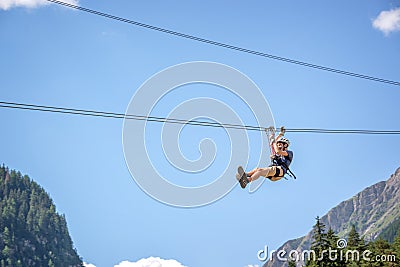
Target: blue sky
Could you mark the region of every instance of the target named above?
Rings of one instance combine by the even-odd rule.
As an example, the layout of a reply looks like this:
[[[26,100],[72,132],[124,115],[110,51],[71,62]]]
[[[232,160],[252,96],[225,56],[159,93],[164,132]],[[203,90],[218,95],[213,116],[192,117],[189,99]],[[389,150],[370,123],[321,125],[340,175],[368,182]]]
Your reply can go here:
[[[288,134],[294,153],[293,169],[299,179],[274,182],[267,181],[253,195],[236,187],[221,200],[203,207],[189,209],[172,207],[158,202],[143,192],[133,180],[125,162],[122,145],[122,120],[5,109],[0,109],[1,133],[1,162],[28,175],[44,187],[54,200],[59,212],[65,214],[74,244],[84,261],[99,266],[114,266],[123,261],[136,262],[143,258],[173,259],[185,266],[234,266],[261,265],[256,253],[265,246],[276,248],[287,240],[301,236],[309,231],[316,217],[368,186],[387,178],[400,166],[398,157],[399,141],[398,136],[307,134]],[[34,7],[8,5],[18,1],[0,0],[0,101],[17,102],[124,113],[133,95],[148,78],[168,67],[189,61],[211,61],[231,66],[248,76],[260,89],[268,101],[277,126],[284,125],[289,128],[309,128],[398,130],[400,91],[398,87],[302,67],[187,40],[54,5],[42,5],[41,1]],[[378,77],[399,81],[400,58],[399,1],[256,1],[251,3],[224,1],[87,1],[80,0],[78,5],[161,27],[280,56]],[[198,157],[198,141],[205,136],[212,137],[222,152],[229,150],[224,131],[187,127],[188,135],[183,129],[180,143],[184,155],[191,159]],[[177,99],[187,100],[195,96],[210,97],[229,102],[229,96],[223,93],[216,95],[215,88],[194,87],[169,98],[157,112],[167,117]],[[228,158],[219,154],[214,169],[221,169]],[[210,183],[210,176],[197,175],[195,183]],[[146,144],[154,149],[149,152],[155,154],[160,150],[153,144]],[[242,116],[249,116],[241,108],[234,106]],[[159,172],[167,172],[161,163]],[[180,266],[170,262],[162,266]],[[251,145],[257,151],[257,142]]]

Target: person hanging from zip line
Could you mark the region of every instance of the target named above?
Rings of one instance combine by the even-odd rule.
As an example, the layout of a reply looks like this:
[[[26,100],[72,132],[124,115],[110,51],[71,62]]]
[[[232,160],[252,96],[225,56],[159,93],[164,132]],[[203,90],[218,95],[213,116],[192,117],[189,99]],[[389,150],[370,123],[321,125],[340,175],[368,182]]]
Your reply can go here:
[[[262,176],[271,180],[272,181],[277,181],[283,178],[288,171],[292,174],[289,168],[293,158],[293,152],[288,149],[290,142],[287,138],[284,137],[285,132],[285,128],[281,126],[279,135],[275,137],[275,127],[271,127],[266,129],[267,135],[270,131],[269,143],[271,150],[271,163],[268,167],[264,168],[256,168],[246,173],[240,165],[238,169],[238,174],[235,175],[240,184],[242,188],[246,187],[248,183],[256,180]]]

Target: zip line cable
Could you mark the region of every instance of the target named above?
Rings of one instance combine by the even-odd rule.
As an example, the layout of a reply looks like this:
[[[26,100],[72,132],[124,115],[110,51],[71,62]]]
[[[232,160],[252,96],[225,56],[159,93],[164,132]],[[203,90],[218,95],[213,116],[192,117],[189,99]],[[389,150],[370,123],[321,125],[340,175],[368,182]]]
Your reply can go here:
[[[106,118],[125,119],[155,122],[174,123],[172,124],[190,125],[208,127],[224,128],[245,130],[254,131],[265,131],[265,127],[247,125],[231,124],[225,124],[214,122],[209,122],[197,120],[186,120],[173,118],[169,118],[150,116],[118,113],[79,109],[39,105],[29,104],[10,102],[0,101],[0,108],[7,108],[14,109],[38,111],[56,113],[69,114],[85,116],[89,116]],[[302,128],[287,128],[285,132],[300,133],[319,133],[342,134],[378,134],[382,135],[386,134],[395,135],[400,135],[400,130],[355,130],[348,129],[346,130],[330,129]]]
[[[237,46],[232,45],[225,43],[215,41],[179,32],[170,30],[164,28],[158,27],[148,24],[143,23],[120,17],[90,9],[64,2],[55,0],[46,0],[46,1],[67,7],[89,13],[111,19],[126,23],[144,28],[149,29],[184,38],[204,43],[229,49],[254,55],[285,62],[298,65],[330,72],[353,77],[384,83],[393,85],[400,86],[400,82],[357,73],[324,66],[305,62],[284,57],[282,57]]]

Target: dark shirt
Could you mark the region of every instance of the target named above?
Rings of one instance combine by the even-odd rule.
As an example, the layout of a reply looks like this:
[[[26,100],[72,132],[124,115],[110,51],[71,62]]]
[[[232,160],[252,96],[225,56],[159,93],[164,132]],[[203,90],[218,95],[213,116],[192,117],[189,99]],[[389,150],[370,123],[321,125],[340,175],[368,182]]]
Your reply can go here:
[[[272,158],[272,162],[271,166],[281,166],[284,170],[285,174],[287,171],[287,169],[290,165],[292,161],[293,157],[293,152],[289,150],[287,150],[288,155],[286,156],[281,156],[277,154]]]

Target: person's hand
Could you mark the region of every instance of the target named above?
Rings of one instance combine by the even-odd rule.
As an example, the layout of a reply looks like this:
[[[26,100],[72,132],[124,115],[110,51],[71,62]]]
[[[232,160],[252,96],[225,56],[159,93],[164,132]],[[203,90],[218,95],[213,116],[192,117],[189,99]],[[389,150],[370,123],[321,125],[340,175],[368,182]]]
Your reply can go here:
[[[284,126],[283,126],[281,127],[280,128],[280,134],[283,135],[285,134],[286,130]]]
[[[268,135],[270,132],[272,136],[273,135],[275,134],[275,128],[273,126],[269,126],[271,127],[265,128],[265,131]]]

